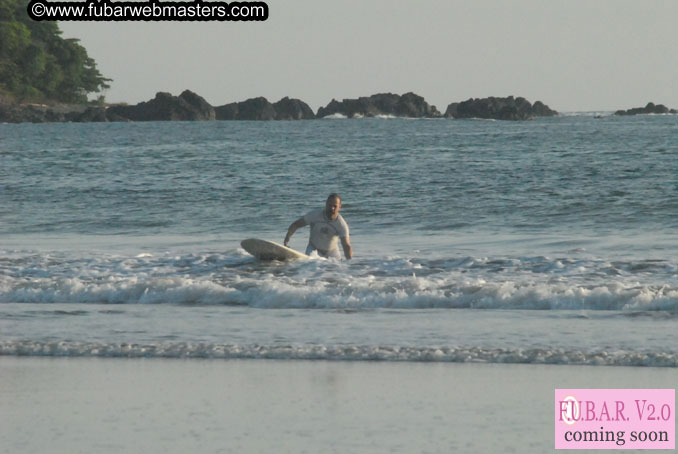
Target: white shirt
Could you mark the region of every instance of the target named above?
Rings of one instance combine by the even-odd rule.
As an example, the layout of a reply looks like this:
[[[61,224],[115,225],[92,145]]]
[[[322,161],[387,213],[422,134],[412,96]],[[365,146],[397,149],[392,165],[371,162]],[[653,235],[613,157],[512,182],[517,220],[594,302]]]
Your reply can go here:
[[[325,209],[321,208],[310,212],[302,217],[307,226],[310,224],[310,235],[309,242],[314,248],[323,251],[332,251],[337,249],[339,238],[344,238],[349,236],[349,228],[342,216],[338,214],[334,220],[328,219],[325,213]]]

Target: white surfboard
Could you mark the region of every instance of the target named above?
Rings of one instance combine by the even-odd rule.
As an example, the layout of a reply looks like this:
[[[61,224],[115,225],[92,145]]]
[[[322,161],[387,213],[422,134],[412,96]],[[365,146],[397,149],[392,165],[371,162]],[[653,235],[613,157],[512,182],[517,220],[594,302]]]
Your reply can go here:
[[[281,244],[270,241],[252,238],[241,241],[241,246],[249,253],[260,260],[279,260],[283,261],[288,260],[303,260],[308,259],[308,256]]]

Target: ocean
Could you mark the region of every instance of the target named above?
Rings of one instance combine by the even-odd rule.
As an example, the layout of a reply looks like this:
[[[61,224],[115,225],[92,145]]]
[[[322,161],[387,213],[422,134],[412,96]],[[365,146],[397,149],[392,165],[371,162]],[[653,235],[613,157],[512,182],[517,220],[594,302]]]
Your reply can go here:
[[[621,117],[573,114],[524,122],[433,119],[331,119],[291,122],[168,122],[88,124],[0,124],[0,371],[28,357],[77,365],[90,358],[107,368],[154,360],[218,368],[243,362],[282,371],[301,361],[309,367],[378,367],[405,368],[494,365],[537,380],[544,365],[586,366],[587,375],[627,370],[667,370],[674,377],[678,362],[678,116]],[[258,262],[239,246],[249,236],[282,242],[290,222],[322,205],[332,191],[342,194],[342,214],[350,226],[355,259],[338,261],[318,258],[302,262]],[[309,236],[307,228],[297,231],[289,245],[303,252]],[[338,452],[372,452],[363,445],[347,445]],[[0,435],[18,446],[22,441],[8,431]],[[241,444],[236,452],[264,452]],[[5,386],[6,397],[19,389]],[[554,447],[536,444],[535,452]]]

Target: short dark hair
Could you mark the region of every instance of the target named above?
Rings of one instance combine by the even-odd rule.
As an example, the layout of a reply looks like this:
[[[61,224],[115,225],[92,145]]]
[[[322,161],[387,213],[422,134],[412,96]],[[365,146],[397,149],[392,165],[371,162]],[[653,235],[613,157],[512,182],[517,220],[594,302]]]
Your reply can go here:
[[[332,193],[328,196],[327,200],[329,201],[331,199],[335,198],[339,200],[341,203],[342,198],[341,197],[338,193]]]

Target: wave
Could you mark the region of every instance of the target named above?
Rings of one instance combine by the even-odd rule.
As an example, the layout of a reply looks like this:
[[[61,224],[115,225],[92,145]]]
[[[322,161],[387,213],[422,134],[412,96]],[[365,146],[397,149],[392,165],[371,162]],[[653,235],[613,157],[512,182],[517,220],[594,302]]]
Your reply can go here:
[[[675,285],[676,264],[665,261],[608,262],[597,260],[554,259],[543,257],[485,258],[463,257],[441,260],[408,259],[395,257],[354,261],[350,264],[319,259],[289,264],[256,262],[242,251],[227,254],[191,254],[180,256],[158,256],[143,254],[133,257],[117,257],[64,258],[53,256],[25,256],[0,260],[0,303],[168,304],[181,305],[238,305],[266,309],[289,308],[314,309],[365,309],[384,308],[417,309],[463,308],[486,309],[678,311],[678,289]]]
[[[559,115],[565,117],[590,117],[599,118],[604,117],[613,116],[615,111],[572,111],[570,112],[560,112]]]
[[[332,114],[322,117],[322,119],[345,119],[349,118],[345,115],[339,113],[336,113]]]
[[[322,119],[346,119],[350,118],[355,119],[363,119],[367,118],[372,119],[391,119],[412,120],[416,120],[445,119],[443,118],[437,118],[415,117],[406,117],[398,116],[391,114],[380,114],[367,116],[358,113],[350,117],[346,115],[339,113],[335,113],[322,117]]]
[[[408,347],[341,345],[238,345],[175,343],[159,344],[131,344],[125,343],[113,344],[82,342],[64,342],[7,341],[0,343],[0,356],[77,357],[119,358],[212,359],[263,359],[288,360],[369,361],[484,363],[545,364],[651,367],[678,367],[678,354],[672,353],[616,351],[590,351],[555,349],[521,349],[469,347]]]
[[[238,282],[224,283],[181,277],[146,278],[138,277],[106,279],[102,282],[87,281],[77,278],[35,280],[29,285],[0,290],[0,303],[166,304],[191,305],[240,305],[266,309],[290,308],[303,309],[363,309],[386,308],[412,309],[469,308],[478,309],[595,310],[678,311],[678,289],[664,286],[659,287],[616,284],[589,286],[544,282],[522,283],[507,281],[493,282],[419,278],[415,277],[390,279],[360,278],[346,279],[343,283],[326,281],[301,283],[275,279],[261,280],[242,279]]]

